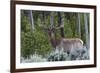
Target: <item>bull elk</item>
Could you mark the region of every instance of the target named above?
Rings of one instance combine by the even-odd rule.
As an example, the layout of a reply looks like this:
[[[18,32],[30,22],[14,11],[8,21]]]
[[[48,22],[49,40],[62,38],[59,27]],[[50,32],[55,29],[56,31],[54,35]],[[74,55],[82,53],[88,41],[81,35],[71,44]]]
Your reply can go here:
[[[76,53],[78,55],[80,55],[75,52],[78,51],[83,48],[83,41],[81,39],[77,38],[66,38],[56,39],[55,36],[56,30],[63,27],[63,26],[56,27],[50,26],[52,27],[46,27],[44,28],[48,35],[50,41],[53,47],[59,50],[63,48],[64,52],[67,52],[67,54],[73,53],[71,54]]]

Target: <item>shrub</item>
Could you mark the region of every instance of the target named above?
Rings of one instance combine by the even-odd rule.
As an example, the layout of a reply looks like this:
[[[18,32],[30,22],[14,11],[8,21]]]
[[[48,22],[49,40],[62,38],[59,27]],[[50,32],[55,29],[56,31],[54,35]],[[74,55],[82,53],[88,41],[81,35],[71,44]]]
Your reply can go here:
[[[22,63],[26,63],[39,62],[46,62],[47,61],[45,57],[44,59],[41,55],[33,54],[32,56],[31,54],[29,58],[25,58],[21,57],[21,61]]]
[[[84,60],[88,60],[90,58],[89,55],[90,57],[89,52],[91,51],[84,46],[83,49],[84,47],[84,51],[83,52],[85,53],[82,53],[82,59]]]
[[[74,49],[71,51],[71,55],[70,56],[71,60],[85,60],[89,59],[89,49],[87,49],[84,45],[83,48],[78,49]]]
[[[26,58],[27,57],[28,57],[32,54],[36,53],[40,55],[44,56],[51,50],[53,49],[51,49],[52,47],[48,39],[49,38],[44,35],[46,34],[42,32],[37,30],[33,30],[35,31],[26,32],[28,33],[22,32],[21,33],[21,48],[22,56]]]
[[[57,50],[53,51],[48,55],[47,60],[50,61],[62,61],[69,60],[67,53],[66,53],[62,50],[60,50],[60,51],[56,49]]]

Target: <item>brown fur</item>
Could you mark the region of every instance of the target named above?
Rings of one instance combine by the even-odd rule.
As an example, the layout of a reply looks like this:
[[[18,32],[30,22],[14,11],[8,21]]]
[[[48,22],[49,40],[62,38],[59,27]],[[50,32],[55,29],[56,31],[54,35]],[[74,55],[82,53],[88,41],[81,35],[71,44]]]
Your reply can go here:
[[[60,44],[61,48],[62,46],[65,52],[69,52],[73,49],[79,49],[83,47],[83,43],[81,39],[75,38],[71,38],[67,39],[62,39]]]

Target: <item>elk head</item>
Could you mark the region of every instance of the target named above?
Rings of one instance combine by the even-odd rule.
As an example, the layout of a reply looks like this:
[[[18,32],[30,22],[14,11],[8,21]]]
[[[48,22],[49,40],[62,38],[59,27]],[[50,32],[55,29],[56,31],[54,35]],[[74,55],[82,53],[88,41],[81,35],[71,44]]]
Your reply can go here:
[[[56,44],[57,46],[56,41],[55,34],[57,30],[54,26],[50,25],[52,26],[46,27],[48,26],[42,26],[43,29],[48,35],[50,42],[54,49],[55,47],[56,49]]]

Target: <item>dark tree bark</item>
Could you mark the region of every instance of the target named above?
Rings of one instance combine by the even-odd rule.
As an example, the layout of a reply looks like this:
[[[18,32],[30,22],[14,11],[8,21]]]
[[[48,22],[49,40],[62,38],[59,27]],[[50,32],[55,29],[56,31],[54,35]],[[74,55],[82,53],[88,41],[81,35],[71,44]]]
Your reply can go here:
[[[43,11],[42,14],[42,22],[43,26],[48,26],[46,24],[46,20],[45,11]]]
[[[62,18],[61,14],[62,13],[58,12],[58,26],[63,26],[63,27],[60,28],[62,38],[63,36],[64,38],[64,26]]]

